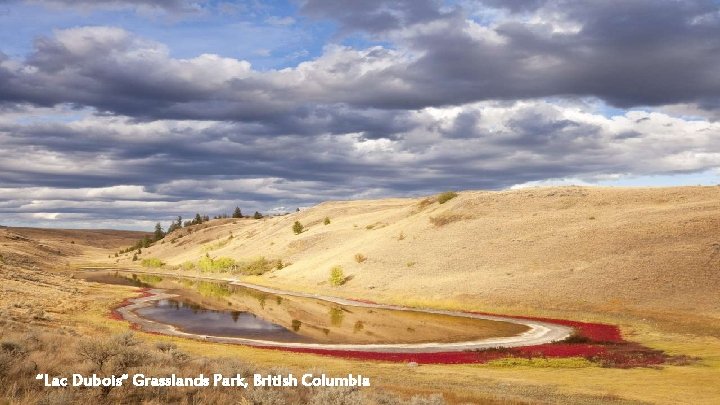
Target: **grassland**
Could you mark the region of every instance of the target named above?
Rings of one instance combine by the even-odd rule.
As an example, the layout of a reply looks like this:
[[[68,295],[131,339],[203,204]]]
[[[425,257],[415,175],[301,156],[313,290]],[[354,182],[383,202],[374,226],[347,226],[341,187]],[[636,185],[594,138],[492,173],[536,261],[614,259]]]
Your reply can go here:
[[[395,304],[557,318],[618,324],[628,340],[691,359],[685,364],[626,369],[604,368],[575,359],[470,365],[420,365],[348,360],[136,334],[146,342],[167,341],[192,356],[241,359],[253,368],[283,367],[300,371],[320,366],[328,373],[342,374],[350,372],[371,376],[378,387],[407,399],[418,394],[441,393],[447,402],[454,403],[717,403],[720,398],[720,201],[720,187],[694,187],[659,189],[611,189],[566,187],[497,192],[464,192],[440,205],[434,198],[331,202],[282,217],[217,220],[169,235],[164,242],[143,250],[141,258],[156,258],[166,265],[151,270],[176,274],[200,274],[182,263],[195,262],[207,254],[246,262],[261,256],[291,264],[252,277],[225,273],[204,273],[219,278],[234,278],[279,288],[359,298]],[[110,336],[127,330],[127,324],[107,317],[109,307],[136,292],[128,287],[94,285],[66,277],[71,269],[86,264],[142,268],[131,260],[132,253],[108,260],[108,255],[131,243],[101,247],[40,240],[44,232],[34,231],[30,241],[3,239],[2,303],[3,319],[13,319],[12,324],[3,328],[3,340],[27,333],[60,334],[71,341],[77,336]],[[331,267],[341,265],[349,279],[339,287],[327,282]],[[291,228],[296,220],[304,224],[304,232],[296,235]],[[456,218],[439,226],[432,218]],[[61,251],[62,255],[46,251],[45,245]],[[360,251],[365,260],[355,260]]]

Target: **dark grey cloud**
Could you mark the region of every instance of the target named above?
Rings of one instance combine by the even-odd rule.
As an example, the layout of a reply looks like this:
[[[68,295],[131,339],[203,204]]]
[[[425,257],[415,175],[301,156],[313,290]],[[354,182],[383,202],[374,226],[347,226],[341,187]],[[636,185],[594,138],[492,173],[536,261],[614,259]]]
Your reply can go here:
[[[415,109],[430,106],[445,106],[485,100],[510,100],[547,97],[596,97],[620,107],[690,103],[706,108],[716,108],[720,100],[720,8],[716,2],[701,0],[679,2],[638,0],[601,2],[546,1],[535,10],[536,19],[506,17],[484,27],[466,18],[460,11],[444,12],[433,2],[389,2],[378,0],[367,2],[339,2],[307,1],[302,6],[307,14],[337,19],[345,29],[378,32],[394,43],[396,50],[378,47],[361,50],[331,46],[321,57],[287,70],[258,72],[245,62],[208,55],[186,60],[173,59],[162,44],[149,42],[124,31],[106,27],[88,27],[61,31],[54,37],[37,39],[34,52],[13,69],[5,56],[0,59],[0,103],[27,102],[45,106],[67,103],[94,107],[99,110],[146,119],[218,119],[250,122],[274,120],[279,116],[301,111],[308,106],[333,104],[374,109]],[[386,23],[369,22],[362,16],[388,14]]]
[[[320,0],[302,0],[300,9],[301,13],[314,18],[323,19],[329,19],[338,22],[344,31],[362,30],[374,33],[379,33],[399,29],[414,24],[432,21],[442,17],[445,13],[440,10],[441,2],[436,0],[398,0],[394,1],[380,0],[352,1]]]
[[[336,20],[342,35],[364,34],[385,44],[361,49],[329,44],[319,57],[285,69],[260,71],[240,60],[210,54],[179,60],[164,45],[115,27],[75,27],[36,39],[33,51],[21,59],[0,56],[0,213],[19,217],[18,222],[40,220],[103,224],[106,218],[138,218],[142,222],[198,212],[220,214],[239,204],[247,211],[310,205],[322,200],[427,194],[447,189],[503,188],[521,183],[558,178],[594,179],[629,174],[687,173],[717,170],[720,154],[720,110],[720,7],[714,1],[537,1],[483,2],[496,18],[478,23],[465,2],[449,7],[433,1],[395,1],[339,2],[308,0],[299,5],[305,17]],[[655,113],[631,111],[610,119],[598,113],[592,103],[620,106],[658,106]],[[168,10],[188,3],[168,2],[161,6]],[[102,2],[121,7],[144,2]]]
[[[120,224],[149,229],[155,220],[169,221],[175,216],[200,212],[212,215],[230,211],[237,204],[247,211],[268,211],[280,206],[288,210],[326,200],[428,194],[447,189],[498,189],[521,183],[568,177],[589,180],[630,172],[636,175],[713,170],[720,158],[720,124],[684,120],[660,114],[632,113],[625,117],[609,119],[547,104],[526,102],[516,105],[467,105],[458,113],[455,107],[430,112],[416,111],[404,118],[412,123],[387,138],[370,139],[357,134],[313,134],[300,129],[301,135],[279,135],[269,138],[246,134],[241,123],[164,121],[160,122],[139,122],[126,118],[90,116],[80,121],[34,124],[5,122],[0,128],[0,140],[4,147],[0,154],[0,213],[17,223],[113,226]],[[116,224],[106,222],[115,217]]]
[[[514,13],[535,11],[544,5],[550,2],[552,0],[477,0],[477,2],[489,7],[508,10]]]

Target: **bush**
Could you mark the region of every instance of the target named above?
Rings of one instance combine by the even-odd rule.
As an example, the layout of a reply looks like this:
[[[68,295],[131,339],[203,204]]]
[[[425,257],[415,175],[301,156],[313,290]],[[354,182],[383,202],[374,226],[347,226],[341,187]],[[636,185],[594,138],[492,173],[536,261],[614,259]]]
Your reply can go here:
[[[329,283],[333,286],[339,286],[344,284],[345,283],[345,279],[343,270],[341,266],[334,266],[330,271]]]
[[[198,261],[197,266],[202,272],[205,272],[212,271],[213,260],[208,255],[204,256]]]
[[[325,217],[323,222],[325,226],[326,225],[329,225],[331,222],[329,217]]]
[[[231,258],[227,257],[219,257],[219,258],[213,261],[213,269],[219,271],[228,271],[233,268],[236,264],[235,260]]]
[[[261,257],[241,266],[240,270],[243,274],[254,275],[261,275],[271,270],[278,265],[278,262],[272,262],[268,260],[264,257]]]
[[[366,261],[367,259],[367,257],[360,253],[356,253],[358,254],[355,254],[354,258],[357,263],[362,263]]]
[[[166,353],[177,349],[177,347],[174,343],[170,342],[157,342],[155,345],[156,348],[162,352]]]
[[[439,195],[437,199],[440,204],[442,204],[458,196],[459,195],[455,192],[449,191],[448,192],[444,192]]]
[[[143,259],[141,263],[143,267],[157,268],[161,267],[165,265],[160,259],[156,258],[146,258],[148,259]]]
[[[292,229],[295,234],[299,234],[303,232],[304,228],[304,227],[299,221],[295,221],[295,222]]]
[[[227,272],[236,268],[237,264],[234,259],[227,257],[220,257],[216,259],[213,259],[207,255],[199,259],[197,266],[202,272]]]
[[[77,349],[77,353],[81,358],[89,361],[100,371],[102,370],[104,365],[113,357],[118,353],[118,346],[112,340],[94,338],[92,339],[84,340],[78,343]]]
[[[190,261],[186,261],[182,263],[181,268],[184,270],[191,270],[195,268],[195,263]]]

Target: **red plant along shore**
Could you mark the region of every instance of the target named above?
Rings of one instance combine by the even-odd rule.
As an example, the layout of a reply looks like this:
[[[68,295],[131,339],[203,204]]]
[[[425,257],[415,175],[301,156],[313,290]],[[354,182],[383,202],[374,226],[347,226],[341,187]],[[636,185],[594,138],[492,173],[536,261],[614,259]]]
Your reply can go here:
[[[505,358],[542,359],[561,358],[583,358],[605,367],[623,368],[656,366],[666,363],[671,358],[663,352],[624,340],[618,327],[614,325],[558,319],[535,317],[505,316],[511,318],[533,320],[571,327],[575,330],[575,334],[565,341],[533,346],[452,352],[415,353],[393,352],[394,353],[283,347],[268,347],[267,349],[298,353],[315,354],[350,359],[398,362],[413,362],[419,364],[460,364],[483,363]],[[124,320],[118,309],[131,304],[131,300],[153,295],[148,287],[135,290],[140,294],[134,297],[127,298],[111,309],[109,317],[115,320]],[[134,330],[141,330],[139,325],[131,323],[130,327]],[[496,315],[482,312],[468,312],[473,314]],[[354,300],[359,302],[376,304],[368,300]]]

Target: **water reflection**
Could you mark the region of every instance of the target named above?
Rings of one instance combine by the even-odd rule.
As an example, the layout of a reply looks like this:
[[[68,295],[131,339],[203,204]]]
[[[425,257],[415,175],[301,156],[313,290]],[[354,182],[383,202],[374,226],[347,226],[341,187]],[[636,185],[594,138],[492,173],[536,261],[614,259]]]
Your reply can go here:
[[[215,310],[196,304],[173,299],[158,300],[154,306],[147,307],[137,310],[138,315],[157,322],[175,325],[185,332],[218,336],[240,337],[288,342],[309,341],[279,325],[267,321],[252,313],[233,310]]]
[[[158,322],[171,324],[187,332],[210,335],[243,337],[290,342],[345,343],[363,344],[368,343],[410,343],[467,341],[492,337],[511,336],[525,331],[528,327],[509,323],[413,311],[402,311],[341,305],[312,298],[273,294],[224,282],[218,282],[188,278],[125,273],[94,272],[82,275],[86,280],[106,283],[161,288],[178,295],[178,299],[158,301],[154,306],[138,310],[139,315]]]

